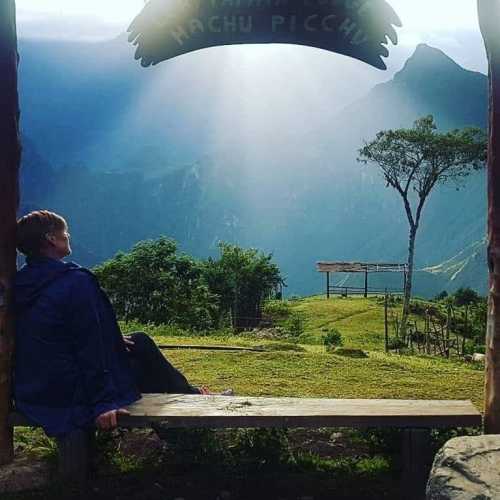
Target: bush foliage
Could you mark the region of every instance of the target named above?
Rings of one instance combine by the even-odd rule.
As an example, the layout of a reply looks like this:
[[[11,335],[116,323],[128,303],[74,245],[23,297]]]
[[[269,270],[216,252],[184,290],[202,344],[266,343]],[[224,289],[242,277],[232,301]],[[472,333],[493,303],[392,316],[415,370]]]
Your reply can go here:
[[[230,324],[235,328],[251,327],[260,320],[262,301],[274,292],[279,284],[283,283],[278,266],[272,262],[272,255],[266,255],[254,249],[245,249],[224,243],[220,243],[220,255],[218,259],[199,260],[178,251],[176,242],[165,237],[154,240],[143,241],[135,245],[129,253],[121,253],[94,269],[96,276],[112,302],[118,317],[126,322],[135,321],[157,325],[175,325],[183,329],[198,330],[209,330]]]

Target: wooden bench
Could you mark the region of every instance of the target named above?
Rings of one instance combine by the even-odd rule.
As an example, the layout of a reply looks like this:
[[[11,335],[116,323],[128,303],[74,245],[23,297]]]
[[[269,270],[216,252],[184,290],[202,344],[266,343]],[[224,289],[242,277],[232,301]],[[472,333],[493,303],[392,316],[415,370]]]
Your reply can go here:
[[[185,395],[169,394],[149,394],[127,408],[131,416],[119,416],[119,426],[126,428],[143,428],[159,422],[172,428],[302,428],[341,427],[359,428],[376,427],[395,427],[403,429],[402,455],[404,476],[403,480],[410,491],[421,492],[425,485],[430,466],[430,429],[435,428],[462,427],[477,427],[482,425],[482,416],[470,401],[436,400],[329,399],[287,398]],[[65,477],[82,481],[87,476],[90,450],[88,442],[82,433],[59,442],[60,472]],[[10,420],[12,426],[21,426],[29,424],[21,414],[12,413]]]

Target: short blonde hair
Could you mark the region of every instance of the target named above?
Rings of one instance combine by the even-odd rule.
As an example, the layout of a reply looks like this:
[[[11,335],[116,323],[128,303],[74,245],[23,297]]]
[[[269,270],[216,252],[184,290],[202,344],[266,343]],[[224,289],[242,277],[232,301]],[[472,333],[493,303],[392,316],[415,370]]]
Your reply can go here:
[[[57,231],[67,229],[67,224],[64,218],[52,212],[44,210],[34,211],[20,218],[17,222],[17,249],[26,256],[39,256],[41,252],[43,244],[46,234]]]

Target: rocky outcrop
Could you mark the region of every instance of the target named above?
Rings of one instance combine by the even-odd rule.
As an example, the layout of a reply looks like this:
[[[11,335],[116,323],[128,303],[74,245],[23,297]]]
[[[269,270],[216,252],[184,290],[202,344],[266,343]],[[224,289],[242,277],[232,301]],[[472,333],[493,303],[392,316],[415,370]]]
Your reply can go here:
[[[465,437],[455,438],[448,441],[436,455],[427,486],[427,500],[493,500],[500,499],[500,435],[486,435],[485,436]]]

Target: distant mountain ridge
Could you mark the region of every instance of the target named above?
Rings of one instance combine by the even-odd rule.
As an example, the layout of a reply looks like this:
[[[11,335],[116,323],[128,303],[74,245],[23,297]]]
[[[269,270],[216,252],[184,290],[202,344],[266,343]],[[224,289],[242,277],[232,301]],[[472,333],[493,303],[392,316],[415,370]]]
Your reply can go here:
[[[199,256],[215,254],[219,239],[272,251],[288,278],[289,293],[308,294],[322,291],[322,279],[314,269],[317,260],[405,261],[407,242],[407,222],[398,196],[386,186],[375,168],[356,164],[357,150],[381,129],[411,126],[415,118],[432,113],[441,129],[472,125],[485,127],[487,119],[487,76],[465,70],[439,50],[421,44],[393,80],[375,87],[366,97],[336,113],[323,113],[314,120],[311,109],[280,104],[269,114],[266,102],[266,81],[250,96],[245,91],[232,96],[234,123],[218,122],[217,82],[209,78],[209,69],[199,69],[196,54],[149,73],[129,63],[129,49],[118,40],[104,46],[24,43],[21,47],[21,103],[24,110],[23,131],[28,146],[23,162],[23,211],[38,206],[53,208],[67,215],[74,228],[72,233],[81,246],[74,257],[90,266],[143,239],[165,234],[176,238],[184,250]],[[439,188],[430,198],[417,241],[416,267],[430,268],[484,239],[486,210],[485,177],[481,172],[471,177],[459,192],[452,186]],[[454,287],[460,272],[451,283],[447,273],[418,273],[415,293],[430,296],[447,287]],[[245,114],[253,102],[261,111],[256,124],[245,121]],[[333,96],[324,93],[321,108],[328,109]],[[482,289],[472,273],[463,281]],[[244,68],[232,62],[233,81]],[[201,121],[209,108],[214,122]],[[478,258],[477,275],[487,274]],[[207,52],[205,56],[214,61],[214,53]]]

